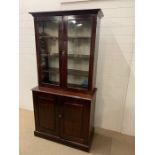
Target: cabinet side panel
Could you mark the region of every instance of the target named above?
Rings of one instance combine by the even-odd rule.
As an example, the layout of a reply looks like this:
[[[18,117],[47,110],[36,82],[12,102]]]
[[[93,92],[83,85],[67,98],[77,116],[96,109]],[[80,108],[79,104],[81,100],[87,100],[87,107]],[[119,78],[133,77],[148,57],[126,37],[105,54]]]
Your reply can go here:
[[[37,23],[34,19],[34,23],[35,37],[36,51],[37,67],[38,81],[38,86],[40,83],[41,76],[40,67],[39,69],[40,66],[40,62],[41,64],[38,52],[39,51],[39,47],[38,34],[37,27]]]
[[[95,48],[94,60],[93,71],[94,69],[93,76],[93,88],[96,87],[96,79],[97,67],[98,53],[99,42],[99,38],[100,24],[100,19],[101,18],[97,17],[97,22],[96,20],[97,24],[96,29],[96,33]]]
[[[91,102],[91,107],[90,120],[90,124],[89,128],[90,126],[89,133],[89,138],[90,140],[88,141],[92,141],[91,140],[92,137],[91,137],[94,131],[94,118],[95,108],[96,96],[96,94]]]
[[[35,126],[35,130],[37,130],[37,125],[38,123],[36,109],[36,104],[35,104],[37,101],[37,97],[35,92],[33,91],[32,90],[33,103],[34,114]]]
[[[89,70],[89,79],[88,88],[89,90],[93,90],[94,86],[93,88],[93,82],[94,78],[93,80],[94,76],[94,59],[95,59],[94,57],[96,53],[95,52],[95,48],[96,36],[96,32],[97,20],[97,16],[95,15],[93,16],[92,14],[92,23],[93,21],[91,33],[92,34],[91,38],[91,42],[90,55]]]

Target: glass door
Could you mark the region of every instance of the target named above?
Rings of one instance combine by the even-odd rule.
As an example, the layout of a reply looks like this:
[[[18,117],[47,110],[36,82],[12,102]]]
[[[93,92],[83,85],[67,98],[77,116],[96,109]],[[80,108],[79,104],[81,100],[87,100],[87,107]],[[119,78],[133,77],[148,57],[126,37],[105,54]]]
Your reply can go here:
[[[67,47],[67,87],[70,88],[79,88],[88,89],[88,84],[89,66],[90,51],[91,41],[91,36],[92,22],[91,18],[75,18],[71,16],[68,16],[67,23]]]
[[[51,84],[56,85],[60,85],[60,81],[59,62],[59,31],[60,17],[52,17],[52,19],[48,20],[37,21],[37,28],[39,51],[38,50],[40,57],[39,56],[40,61],[40,82],[43,83]]]

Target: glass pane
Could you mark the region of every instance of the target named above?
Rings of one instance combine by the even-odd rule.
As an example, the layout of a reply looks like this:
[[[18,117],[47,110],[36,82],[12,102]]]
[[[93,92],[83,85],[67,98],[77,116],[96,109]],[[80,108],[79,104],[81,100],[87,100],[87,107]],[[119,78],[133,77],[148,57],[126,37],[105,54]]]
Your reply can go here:
[[[49,83],[51,84],[58,85],[60,84],[59,79],[59,55],[58,41],[59,37],[58,32],[58,23],[59,25],[58,19],[54,19],[56,20],[47,21],[43,21],[38,23],[38,28],[40,45],[40,49],[41,65],[41,81],[45,83]]]
[[[88,81],[89,63],[90,51],[91,33],[91,24],[92,24],[90,19],[76,19],[78,20],[73,19],[72,20],[68,20],[68,76],[67,80],[68,84],[68,87],[85,88],[87,89],[88,87]]]

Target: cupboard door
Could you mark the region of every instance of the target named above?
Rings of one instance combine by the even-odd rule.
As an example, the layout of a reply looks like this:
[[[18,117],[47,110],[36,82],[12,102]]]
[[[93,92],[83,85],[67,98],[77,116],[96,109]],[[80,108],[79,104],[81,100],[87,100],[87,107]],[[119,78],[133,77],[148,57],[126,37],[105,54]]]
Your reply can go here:
[[[61,18],[62,17],[52,17],[49,19],[39,19],[35,22],[36,30],[36,34],[38,46],[37,47],[39,66],[40,79],[40,83],[54,85],[59,86],[60,84],[60,69],[59,50],[59,46],[61,38],[61,32],[60,28],[62,23]]]
[[[67,98],[63,100],[62,111],[62,127],[61,136],[65,139],[76,142],[83,143],[87,143],[88,132],[89,124],[89,113],[90,109],[89,105],[86,101],[75,99]]]
[[[58,121],[56,116],[57,116],[58,107],[57,104],[57,100],[55,96],[53,96],[45,94],[43,96],[43,94],[41,95],[37,95],[33,98],[35,98],[34,105],[35,117],[36,125],[36,129],[42,132],[50,133],[51,134],[58,135]]]
[[[65,28],[67,29],[66,32],[66,36],[67,43],[66,41],[67,53],[67,87],[70,88],[77,88],[88,89],[88,83],[89,67],[90,53],[91,47],[92,27],[93,22],[91,17],[85,17],[87,16],[80,17],[72,16],[68,16],[67,15],[65,24],[66,22]]]

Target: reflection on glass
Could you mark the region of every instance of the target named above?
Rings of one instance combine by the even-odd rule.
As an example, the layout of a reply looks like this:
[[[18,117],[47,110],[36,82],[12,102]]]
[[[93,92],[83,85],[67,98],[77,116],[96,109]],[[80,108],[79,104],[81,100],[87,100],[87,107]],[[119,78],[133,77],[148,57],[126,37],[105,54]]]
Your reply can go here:
[[[88,87],[88,80],[89,62],[90,49],[91,33],[91,20],[89,19],[77,19],[79,20],[71,19],[73,20],[68,20],[68,61],[68,74],[67,83],[68,87],[85,88],[87,89]]]
[[[59,62],[58,45],[58,18],[56,18],[56,19],[48,21],[42,21],[38,23],[38,29],[40,45],[40,49],[41,65],[41,72],[42,76],[41,78],[42,82],[47,83],[53,84],[55,85],[59,85]]]
[[[44,36],[45,34],[45,37],[49,36],[54,37],[58,37],[58,20],[54,19],[56,20],[47,21],[43,21],[38,24],[38,31],[40,35]]]

